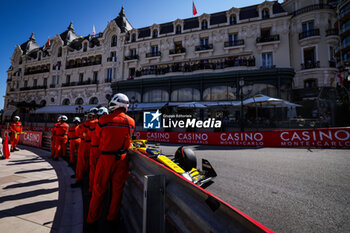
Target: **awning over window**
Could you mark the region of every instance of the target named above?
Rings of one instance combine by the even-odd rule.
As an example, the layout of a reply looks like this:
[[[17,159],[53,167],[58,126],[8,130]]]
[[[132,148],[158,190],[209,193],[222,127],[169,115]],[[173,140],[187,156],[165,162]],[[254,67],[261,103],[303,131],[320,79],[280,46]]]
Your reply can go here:
[[[166,102],[163,102],[159,103],[144,103],[130,104],[129,106],[129,110],[127,111],[138,111],[151,110],[155,110],[160,109],[166,105]]]
[[[37,114],[64,114],[73,113],[71,114],[78,113],[83,113],[94,107],[96,107],[96,105],[81,105],[81,108],[79,108],[79,105],[62,105],[58,106],[46,106],[38,109],[32,112],[32,113]]]

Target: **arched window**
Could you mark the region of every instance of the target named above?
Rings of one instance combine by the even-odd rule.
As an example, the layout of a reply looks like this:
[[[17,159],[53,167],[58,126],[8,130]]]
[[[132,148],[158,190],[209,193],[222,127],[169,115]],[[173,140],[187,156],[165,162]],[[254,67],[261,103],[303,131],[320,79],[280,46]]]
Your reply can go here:
[[[42,107],[46,106],[46,100],[42,100],[40,103],[40,104]]]
[[[182,33],[182,29],[181,25],[177,25],[176,28],[176,34],[181,34]]]
[[[154,30],[153,31],[153,38],[157,38],[158,36],[158,30],[156,29]]]
[[[70,105],[70,100],[68,99],[64,99],[62,105]]]
[[[92,97],[89,102],[90,105],[97,105],[98,103],[98,98],[96,97]]]
[[[111,47],[117,46],[117,37],[115,34],[112,38],[111,43]]]
[[[87,50],[87,48],[88,44],[86,43],[84,43],[83,52],[86,52]]]
[[[190,88],[184,88],[180,89],[172,91],[171,96],[171,101],[199,101],[200,99],[200,93],[198,89]]]
[[[235,98],[235,93],[232,92],[232,88],[228,86],[216,86],[214,87],[206,88],[203,93],[203,99],[207,101],[211,101],[228,100],[234,100]]]
[[[265,8],[262,10],[262,19],[266,19],[270,18],[269,13],[269,9]]]
[[[58,57],[61,57],[62,55],[62,47],[59,47],[58,50]]]
[[[207,20],[203,20],[201,26],[202,30],[208,29],[208,24]]]
[[[78,98],[75,102],[75,105],[83,105],[84,103],[84,102],[82,98]]]
[[[136,42],[136,34],[134,32],[131,37],[131,42]]]
[[[165,102],[169,100],[169,96],[168,92],[164,90],[156,89],[157,90],[152,90],[146,91],[143,95],[143,102]]]
[[[235,16],[234,14],[230,16],[230,25],[233,25],[237,23],[236,14]]]

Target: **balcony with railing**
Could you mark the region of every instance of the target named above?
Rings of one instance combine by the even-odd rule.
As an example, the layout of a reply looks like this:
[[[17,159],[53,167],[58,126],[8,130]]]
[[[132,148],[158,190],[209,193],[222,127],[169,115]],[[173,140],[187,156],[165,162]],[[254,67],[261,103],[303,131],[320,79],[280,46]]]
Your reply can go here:
[[[50,69],[46,68],[47,69],[33,70],[34,71],[29,70],[25,71],[24,74],[25,75],[37,74],[42,73],[50,72]]]
[[[256,39],[256,43],[260,43],[273,42],[280,41],[280,37],[279,34],[275,34],[277,35],[271,35],[267,36],[259,37]]]
[[[203,44],[205,45],[201,45],[195,46],[195,51],[201,51],[212,50],[213,48],[213,44]]]
[[[324,9],[332,9],[332,6],[331,6],[327,4],[313,4],[315,5],[310,5],[303,8],[297,10],[292,13],[295,16],[306,13],[317,10]]]
[[[244,40],[242,39],[238,40],[235,40],[224,42],[224,46],[225,48],[232,47],[240,46],[244,45]]]
[[[101,64],[101,61],[94,61],[96,62],[92,62],[80,63],[71,65],[67,65],[66,68],[67,69],[77,68],[82,67],[88,66],[99,65]]]
[[[161,56],[161,52],[157,51],[159,52],[154,52],[146,53],[146,58],[159,57]]]
[[[312,29],[314,30],[310,30],[299,33],[299,40],[300,40],[310,37],[316,36],[320,36],[320,30],[318,29]]]
[[[20,91],[35,90],[41,89],[45,89],[48,87],[45,85],[41,85],[43,86],[38,86],[28,87],[24,87],[20,88]]]
[[[328,29],[326,30],[326,34],[327,38],[329,36],[338,36],[339,34],[338,33],[338,29],[331,28],[333,29]]]
[[[301,69],[303,70],[308,69],[320,68],[320,61],[307,61],[306,63],[302,63],[301,65]]]
[[[139,56],[137,55],[132,55],[130,56],[125,56],[125,60],[127,61],[134,60],[138,60],[139,58]]]
[[[172,55],[181,54],[186,53],[186,48],[180,48],[176,49],[173,49],[169,50],[169,54]]]

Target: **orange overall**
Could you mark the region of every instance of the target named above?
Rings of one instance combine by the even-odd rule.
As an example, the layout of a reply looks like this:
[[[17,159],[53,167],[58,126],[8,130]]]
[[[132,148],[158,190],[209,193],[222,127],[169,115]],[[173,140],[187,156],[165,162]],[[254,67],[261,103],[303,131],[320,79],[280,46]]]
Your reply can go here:
[[[70,127],[68,131],[68,135],[70,142],[69,146],[70,152],[70,158],[69,162],[72,163],[74,162],[74,157],[77,152],[78,154],[79,143],[80,145],[81,140],[79,136],[79,131],[78,133],[79,127],[79,125],[74,125]]]
[[[23,127],[21,123],[22,122],[17,121],[10,124],[9,128],[11,133],[10,141],[11,145],[11,150],[16,148],[18,143],[19,137],[19,135],[22,131]]]
[[[53,128],[51,132],[51,158],[54,158],[55,152],[55,146],[56,140],[55,133],[56,135],[55,130],[58,123],[56,123]]]
[[[58,122],[55,126],[55,158],[57,158],[60,156],[66,156],[66,152],[68,137],[68,130],[69,126],[67,123],[63,122]]]
[[[99,146],[100,150],[100,155],[97,164],[94,179],[94,183],[87,220],[88,223],[94,223],[101,217],[104,199],[107,191],[109,181],[111,180],[112,184],[112,198],[107,219],[113,221],[117,219],[121,205],[121,200],[123,188],[129,172],[128,161],[125,153],[121,155],[120,149],[128,149],[131,141],[131,136],[135,127],[135,123],[134,120],[123,112],[118,110],[108,115],[102,116],[99,120],[96,130],[100,138],[100,142]]]
[[[96,166],[98,160],[99,152],[99,136],[96,131],[96,127],[98,120],[96,119],[92,121],[91,122],[90,127],[88,132],[88,136],[90,136],[91,140],[91,147],[89,161],[90,168],[89,175],[89,192],[92,192],[94,177]]]
[[[88,172],[89,168],[89,156],[91,144],[91,139],[87,134],[90,124],[90,120],[83,122],[80,126],[79,133],[81,140],[81,142],[79,146],[76,170],[76,180],[78,181],[82,180],[85,173]]]

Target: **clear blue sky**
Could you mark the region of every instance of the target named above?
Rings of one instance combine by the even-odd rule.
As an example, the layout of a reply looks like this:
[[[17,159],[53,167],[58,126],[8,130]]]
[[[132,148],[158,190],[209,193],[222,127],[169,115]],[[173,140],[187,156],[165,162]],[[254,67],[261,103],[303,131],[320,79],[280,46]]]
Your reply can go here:
[[[149,0],[106,0],[94,1],[90,0],[80,1],[64,0],[58,1],[30,0],[1,0],[0,17],[0,27],[2,31],[0,38],[0,109],[3,109],[5,91],[6,89],[7,70],[10,66],[10,58],[14,51],[15,45],[24,43],[30,36],[31,32],[35,33],[37,43],[41,46],[50,38],[66,30],[71,20],[78,35],[85,36],[92,33],[92,25],[94,24],[97,32],[103,31],[109,21],[115,18],[118,14],[123,4],[126,15],[133,27],[138,28],[172,21],[178,18],[182,19],[192,17],[192,0],[179,0],[175,1]],[[233,7],[242,7],[261,3],[264,0],[221,0],[217,1],[211,0],[194,0],[198,12],[197,16],[206,13],[212,13],[227,10]]]

